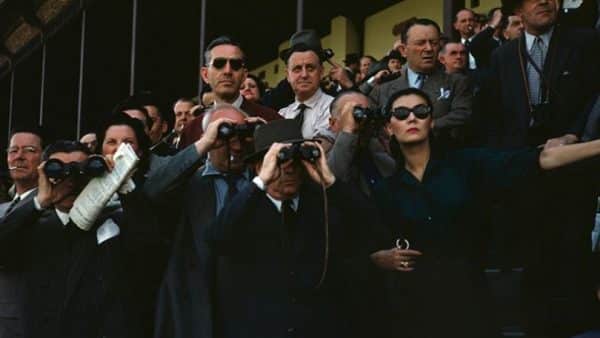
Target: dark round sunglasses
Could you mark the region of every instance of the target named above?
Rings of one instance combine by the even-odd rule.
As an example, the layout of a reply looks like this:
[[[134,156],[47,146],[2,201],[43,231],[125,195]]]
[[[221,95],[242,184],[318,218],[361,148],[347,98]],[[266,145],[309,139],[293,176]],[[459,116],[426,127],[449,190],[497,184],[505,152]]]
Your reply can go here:
[[[406,120],[409,116],[412,111],[416,118],[421,119],[425,119],[430,116],[432,109],[430,106],[424,104],[420,104],[412,108],[405,107],[401,106],[396,108],[391,111],[392,116],[399,120]]]
[[[219,70],[225,67],[225,65],[229,62],[230,67],[235,71],[237,71],[241,69],[241,68],[245,66],[243,59],[233,58],[216,58],[211,61],[210,65]]]

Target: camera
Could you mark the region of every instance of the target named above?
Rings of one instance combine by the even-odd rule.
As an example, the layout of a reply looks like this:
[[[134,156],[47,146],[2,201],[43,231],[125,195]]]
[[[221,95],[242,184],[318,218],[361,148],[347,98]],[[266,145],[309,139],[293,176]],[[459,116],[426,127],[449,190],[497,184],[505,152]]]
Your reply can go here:
[[[222,123],[218,129],[218,138],[220,139],[227,140],[236,136],[237,136],[241,139],[252,137],[257,126],[261,124],[261,123],[232,124],[230,123]]]
[[[360,123],[367,120],[370,121],[382,121],[385,119],[383,115],[380,110],[376,109],[374,109],[364,108],[359,106],[355,106],[353,110],[353,116],[354,120],[358,123]]]
[[[281,149],[277,156],[277,163],[280,164],[284,163],[290,160],[303,160],[315,163],[321,155],[320,149],[318,147],[310,145],[305,145],[302,143],[294,143],[289,147]]]
[[[57,159],[49,159],[45,164],[43,168],[44,172],[48,178],[56,180],[62,180],[71,177],[86,177],[90,178],[102,176],[106,172],[108,171],[108,166],[103,157],[97,155],[91,156],[86,160],[82,162],[75,162],[65,163]]]

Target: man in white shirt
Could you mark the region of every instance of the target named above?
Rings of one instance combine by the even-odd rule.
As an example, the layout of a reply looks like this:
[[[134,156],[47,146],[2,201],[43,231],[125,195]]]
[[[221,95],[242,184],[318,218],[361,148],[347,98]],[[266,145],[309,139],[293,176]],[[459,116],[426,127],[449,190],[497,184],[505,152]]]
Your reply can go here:
[[[41,161],[43,143],[40,128],[25,128],[13,130],[7,153],[7,162],[10,176],[15,186],[15,195],[12,200],[0,205],[0,217],[3,218],[9,213],[32,198],[32,192],[36,189],[38,179],[37,168]],[[22,300],[20,296],[20,289],[19,274],[2,266],[0,270],[0,338],[22,336],[21,320],[22,312]]]
[[[280,115],[287,119],[295,119],[300,124],[303,137],[308,139],[317,138],[322,139],[325,150],[329,148],[335,137],[328,129],[330,115],[329,106],[333,98],[323,92],[320,88],[320,81],[324,71],[322,63],[327,57],[321,47],[319,38],[314,31],[302,31],[293,35],[290,41],[291,48],[282,53],[282,57],[286,63],[287,79],[295,93],[295,102],[279,110]]]
[[[467,47],[469,51],[470,44],[475,34],[475,13],[471,10],[465,8],[457,12],[453,26],[460,35],[460,42]],[[472,70],[476,68],[476,63],[475,59],[472,54],[469,53],[469,57],[468,68]]]

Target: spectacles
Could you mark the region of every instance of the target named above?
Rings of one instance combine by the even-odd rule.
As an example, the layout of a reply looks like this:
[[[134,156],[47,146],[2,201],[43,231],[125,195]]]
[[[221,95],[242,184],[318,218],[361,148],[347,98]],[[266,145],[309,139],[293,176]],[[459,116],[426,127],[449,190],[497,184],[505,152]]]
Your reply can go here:
[[[20,149],[24,153],[29,154],[33,154],[38,152],[38,148],[33,146],[26,146],[22,147],[11,147],[6,150],[7,153],[11,155],[14,155],[18,153]]]
[[[416,118],[421,119],[425,119],[430,116],[432,109],[429,105],[420,104],[412,108],[404,107],[400,106],[392,110],[391,115],[399,120],[406,120],[410,115],[412,112]]]
[[[228,62],[232,70],[237,71],[241,69],[241,68],[245,66],[244,60],[243,59],[233,58],[216,58],[211,61],[209,65],[212,66],[218,70],[223,69]]]

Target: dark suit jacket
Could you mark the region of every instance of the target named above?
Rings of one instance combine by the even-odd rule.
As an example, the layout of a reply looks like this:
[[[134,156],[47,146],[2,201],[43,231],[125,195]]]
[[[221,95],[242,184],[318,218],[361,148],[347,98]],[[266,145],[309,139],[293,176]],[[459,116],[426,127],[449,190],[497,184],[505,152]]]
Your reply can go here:
[[[475,35],[470,43],[468,52],[470,52],[476,60],[477,68],[488,68],[490,65],[490,59],[493,51],[497,48],[503,43],[504,39],[502,37],[499,41],[493,38],[494,28],[488,27],[481,31],[476,35]]]
[[[422,90],[427,93],[433,103],[433,115],[435,122],[434,131],[438,137],[456,140],[462,138],[463,132],[463,127],[468,121],[472,111],[472,92],[471,85],[467,77],[461,74],[447,74],[442,70],[437,68],[434,72],[428,76],[423,86]],[[402,76],[397,79],[375,87],[371,92],[369,96],[378,106],[383,107],[391,95],[398,91],[409,87],[406,65],[402,71]],[[448,91],[446,95],[441,95],[441,89]]]
[[[243,99],[240,109],[250,116],[257,116],[269,121],[283,118],[277,112],[269,107],[263,106]],[[193,143],[201,137],[203,133],[202,126],[202,114],[187,124],[182,132],[181,140],[179,146],[182,149]]]
[[[8,338],[19,337],[23,335],[22,322],[23,292],[21,276],[17,271],[12,271],[1,265],[0,270],[0,338]],[[25,198],[16,204],[11,212],[30,201],[36,194],[37,190],[34,190]],[[2,218],[6,217],[6,211],[12,202],[10,201],[0,205],[0,214]]]
[[[83,232],[70,223],[65,227],[59,219],[54,210],[38,211],[34,208],[34,204],[32,200],[8,215],[0,224],[0,259],[2,263],[22,272],[24,287],[24,336],[33,338],[38,337],[138,337],[136,327],[139,323],[139,319],[130,307],[126,256],[124,252],[123,233],[98,245],[95,228],[104,222],[99,221],[93,231]],[[112,219],[119,224],[118,215],[113,215]]]
[[[491,145],[506,147],[518,147],[526,145],[537,145],[548,139],[570,133],[581,136],[587,118],[584,107],[600,89],[600,64],[597,59],[600,54],[600,40],[598,32],[591,30],[563,28],[557,25],[553,33],[543,69],[544,75],[550,84],[549,93],[550,109],[552,113],[545,118],[547,129],[535,136],[529,127],[532,115],[527,95],[526,50],[524,37],[508,42],[496,50],[492,56],[492,78],[489,85],[484,90],[487,99],[488,123],[488,138]]]
[[[144,190],[156,208],[162,208],[168,200],[171,205],[179,205],[181,210],[169,210],[169,212],[182,215],[167,226],[176,228],[171,254],[159,293],[154,336],[158,338],[172,337],[185,338],[213,338],[212,300],[214,260],[212,252],[204,242],[204,231],[208,223],[216,216],[216,203],[213,177],[204,177],[198,169],[202,163],[202,159],[198,154],[195,148],[192,144],[174,156],[161,167],[156,169],[146,182]]]
[[[326,243],[324,231],[322,197],[319,188],[306,183],[299,193],[300,199],[294,229],[283,228],[281,215],[263,191],[251,184],[237,194],[210,226],[207,237],[218,256],[216,305],[218,329],[221,337],[285,337],[289,335],[303,337],[352,337],[357,333],[350,330],[353,315],[365,308],[354,302],[367,292],[349,294],[349,285],[362,278],[368,278],[364,270],[358,272],[368,261],[365,244],[357,245],[358,241],[353,238],[359,230],[371,224],[365,219],[372,215],[365,211],[365,203],[359,203],[354,194],[341,183],[336,183],[327,190],[329,230],[327,270],[323,284],[317,289],[324,266],[324,252]],[[347,264],[355,254],[358,260],[352,264]]]

